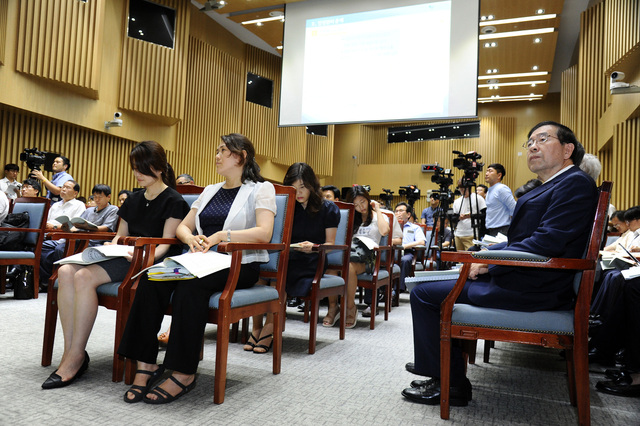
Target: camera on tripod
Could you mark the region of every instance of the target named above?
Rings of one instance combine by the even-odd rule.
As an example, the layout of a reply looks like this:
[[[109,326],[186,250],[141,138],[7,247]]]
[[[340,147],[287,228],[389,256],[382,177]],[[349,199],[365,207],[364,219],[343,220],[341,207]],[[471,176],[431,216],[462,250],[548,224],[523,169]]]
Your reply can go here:
[[[379,197],[387,207],[388,209],[391,204],[393,200],[393,193],[395,192],[388,189],[383,188],[383,193],[380,194]]]
[[[420,197],[421,192],[419,188],[415,185],[410,185],[406,186],[399,187],[399,194],[406,197],[410,206],[413,207],[413,205]]]
[[[26,147],[19,157],[21,161],[26,162],[28,168],[32,170],[40,170],[41,166],[45,164],[46,160],[46,153],[38,150],[36,147],[30,149]]]
[[[477,161],[483,157],[475,151],[464,154],[459,151],[452,151],[453,154],[457,154],[458,158],[454,158],[453,163],[454,167],[464,171],[464,175],[461,179],[461,187],[470,187],[475,185],[475,181],[482,170],[484,164]]]

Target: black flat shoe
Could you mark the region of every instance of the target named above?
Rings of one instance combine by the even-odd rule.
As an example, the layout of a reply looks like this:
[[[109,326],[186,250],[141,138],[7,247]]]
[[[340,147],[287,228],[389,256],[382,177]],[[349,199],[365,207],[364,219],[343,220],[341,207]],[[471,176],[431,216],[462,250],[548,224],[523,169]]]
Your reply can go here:
[[[145,374],[150,376],[148,380],[146,385],[132,385],[129,389],[124,395],[124,401],[128,403],[136,403],[143,400],[144,397],[158,380],[164,373],[165,369],[164,365],[160,365],[158,369],[152,372],[145,370],[137,370],[135,374]],[[132,393],[134,397],[130,399],[127,396],[128,393]]]
[[[439,405],[440,401],[440,388],[438,379],[432,379],[438,382],[435,386],[431,383],[429,388],[423,387],[415,388],[411,387],[403,390],[402,395],[413,402],[429,405]],[[469,401],[472,399],[472,391],[470,383],[467,378],[464,387],[458,387],[454,386],[450,387],[450,406],[467,406]]]
[[[422,376],[431,377],[427,374],[425,374],[420,372],[415,369],[415,364],[412,362],[408,362],[410,363],[405,364],[405,369],[409,372],[413,374]]]
[[[631,373],[625,370],[621,370],[618,378],[611,381],[601,381],[596,384],[596,389],[602,392],[618,396],[631,397],[640,397],[640,384],[632,385],[633,379]]]
[[[70,379],[64,382],[61,377],[57,374],[56,374],[58,370],[55,370],[45,381],[42,385],[42,389],[52,389],[65,387],[69,385],[82,376],[86,371],[88,367],[90,361],[88,353],[85,350],[85,355],[83,363],[76,374]]]

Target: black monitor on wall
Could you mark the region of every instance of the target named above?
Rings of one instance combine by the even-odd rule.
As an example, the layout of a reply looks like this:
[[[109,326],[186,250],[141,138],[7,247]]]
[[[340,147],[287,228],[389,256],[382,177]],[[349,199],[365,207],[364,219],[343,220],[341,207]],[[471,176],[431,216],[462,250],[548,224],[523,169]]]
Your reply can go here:
[[[170,48],[174,48],[176,10],[147,0],[130,0],[128,26],[128,36],[134,38],[144,41],[149,42]]]
[[[252,102],[272,109],[273,99],[273,81],[264,77],[249,72],[247,73],[246,96],[246,101]]]

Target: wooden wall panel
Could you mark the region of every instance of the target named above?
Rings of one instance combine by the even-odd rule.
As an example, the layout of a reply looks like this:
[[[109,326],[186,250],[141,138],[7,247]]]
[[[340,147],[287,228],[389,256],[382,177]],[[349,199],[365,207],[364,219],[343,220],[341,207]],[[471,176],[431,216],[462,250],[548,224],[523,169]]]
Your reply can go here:
[[[611,202],[619,209],[626,209],[640,204],[640,170],[638,167],[638,158],[640,158],[640,145],[639,141],[640,133],[640,117],[618,124],[614,131],[614,135],[612,147],[612,163],[610,168],[605,175],[609,178],[613,179],[614,185]]]
[[[37,1],[21,0],[19,11],[18,38],[16,71],[85,89],[96,98],[99,85],[104,12],[105,4],[104,0],[94,0],[87,2],[64,0],[43,0]]]
[[[242,132],[254,143],[257,154],[269,158],[278,158],[278,130],[277,126],[279,113],[281,69],[281,58],[249,45],[246,45],[246,68],[242,84],[246,84],[246,71],[273,80],[273,98],[272,109],[250,102],[244,101],[245,96],[244,87],[242,98],[244,104],[242,122]]]
[[[598,120],[606,109],[606,92],[609,83],[604,74],[604,54],[603,50],[604,34],[604,4],[600,3],[584,11],[581,16],[580,53],[578,67],[578,94],[577,119],[574,131],[577,137],[583,144],[587,152],[595,153],[598,149],[597,139],[598,131]]]
[[[54,152],[67,156],[72,164],[69,172],[81,186],[80,195],[88,197],[94,184],[103,183],[110,185],[114,194],[123,189],[132,189],[136,184],[128,159],[129,152],[136,143],[124,139],[78,127],[62,122],[36,116],[4,106],[0,106],[0,164],[15,163],[20,166],[19,180],[27,179],[28,171],[25,163],[19,162],[19,155],[26,148],[36,147],[42,151]],[[45,176],[51,177],[50,172],[45,172]]]
[[[176,146],[176,155],[173,165],[177,175],[184,173],[192,175],[199,186],[222,181],[221,177],[215,171],[215,154],[221,135],[238,132],[241,127],[245,75],[243,62],[198,39],[191,37],[189,45],[187,91],[188,95],[185,110],[185,119],[178,124],[178,134]]]
[[[578,94],[578,66],[577,64],[565,70],[562,74],[561,93],[561,111],[560,122],[571,129],[575,129],[577,122]]]
[[[5,65],[5,57],[7,38],[7,33],[8,29],[7,25],[8,9],[8,0],[0,0],[0,65]]]
[[[278,133],[278,153],[277,157],[272,159],[274,163],[286,166],[289,166],[296,162],[307,162],[307,138],[305,127],[282,127],[277,129]]]
[[[164,123],[173,124],[184,117],[185,94],[187,65],[187,51],[189,40],[189,24],[190,20],[189,3],[181,0],[155,0],[155,2],[176,9],[175,37],[173,49],[128,37],[125,30],[123,37],[123,47],[118,104],[120,108],[147,114]]]
[[[623,57],[636,45],[640,42],[640,0],[607,0],[605,3],[604,55],[604,71],[610,68]]]
[[[334,140],[335,129],[333,125],[328,126],[327,136],[310,135],[306,134],[307,144],[306,154],[307,162],[314,170],[319,177],[325,177],[333,175],[333,162]]]

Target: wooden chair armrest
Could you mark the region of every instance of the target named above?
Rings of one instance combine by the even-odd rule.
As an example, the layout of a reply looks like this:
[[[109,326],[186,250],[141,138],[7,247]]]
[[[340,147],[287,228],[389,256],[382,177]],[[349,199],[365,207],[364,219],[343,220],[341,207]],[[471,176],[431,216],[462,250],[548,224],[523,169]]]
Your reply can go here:
[[[495,265],[527,267],[578,270],[583,270],[595,268],[595,261],[584,259],[554,258],[549,258],[524,252],[501,250],[497,251],[467,252],[448,252],[442,251],[441,256],[443,261],[459,263],[481,263]],[[516,260],[519,259],[525,259],[525,255],[531,260]]]
[[[170,245],[177,244],[183,244],[179,239],[175,238],[171,238],[141,237],[128,237],[129,241],[133,240],[133,244],[129,243],[130,245],[141,246],[149,245],[172,244]]]
[[[0,227],[0,231],[8,231],[27,232],[40,232],[43,230],[40,228],[23,228],[5,227]]]
[[[266,250],[275,251],[273,250],[281,251],[287,249],[287,245],[279,243],[280,244],[266,243],[255,243],[233,242],[222,242],[218,244],[218,252],[230,252],[242,250]]]
[[[312,249],[312,251],[325,252],[329,252],[339,250],[350,250],[350,246],[344,245],[331,245],[323,244],[321,245],[314,245]]]
[[[59,231],[61,232],[50,233],[49,235],[51,240],[67,239],[68,240],[111,240],[117,235],[113,232],[67,232]]]

